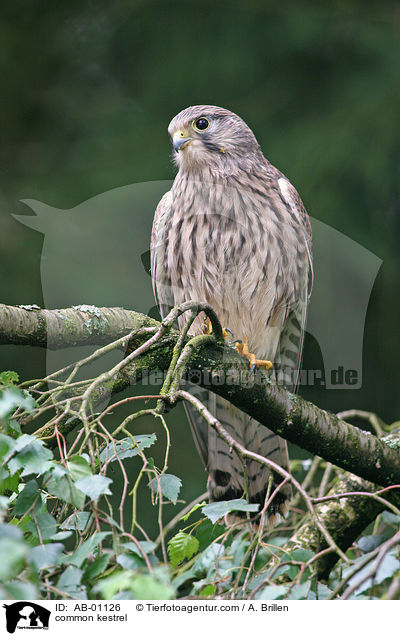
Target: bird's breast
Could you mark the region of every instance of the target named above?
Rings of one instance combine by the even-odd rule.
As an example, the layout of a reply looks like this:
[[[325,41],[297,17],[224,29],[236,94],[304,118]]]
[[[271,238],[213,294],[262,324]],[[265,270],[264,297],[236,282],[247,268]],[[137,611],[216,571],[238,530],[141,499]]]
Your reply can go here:
[[[174,199],[165,229],[165,248],[164,263],[173,292],[175,304],[188,300],[195,300],[209,303],[215,310],[224,326],[229,327],[238,338],[247,338],[249,333],[263,330],[277,300],[284,295],[285,278],[282,274],[283,264],[282,239],[273,220],[269,221],[268,216],[250,201],[233,189],[216,188],[207,190],[193,188],[192,192],[187,190]]]

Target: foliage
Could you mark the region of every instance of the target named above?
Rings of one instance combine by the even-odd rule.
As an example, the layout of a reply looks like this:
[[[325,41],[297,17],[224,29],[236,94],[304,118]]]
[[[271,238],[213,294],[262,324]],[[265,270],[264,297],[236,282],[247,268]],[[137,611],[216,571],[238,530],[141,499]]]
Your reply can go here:
[[[384,511],[347,552],[348,564],[340,560],[332,571],[328,581],[318,581],[316,565],[320,555],[303,547],[287,552],[288,543],[294,529],[305,519],[301,507],[292,510],[290,517],[275,528],[261,532],[259,527],[246,519],[246,515],[257,512],[244,499],[210,504],[204,502],[185,505],[178,498],[182,485],[180,478],[166,472],[167,461],[160,470],[148,454],[158,440],[154,433],[116,438],[103,427],[101,434],[92,432],[80,450],[75,440],[70,444],[55,430],[58,452],[47,447],[44,441],[20,430],[24,419],[34,416],[38,404],[29,393],[5,382],[0,394],[1,431],[0,438],[1,473],[0,524],[0,595],[9,599],[48,598],[161,599],[184,598],[324,599],[331,598],[374,599],[385,598],[393,581],[400,580],[400,562],[398,532],[400,516],[389,511]],[[137,518],[137,486],[144,476],[150,487],[147,492],[157,510],[159,525],[157,535],[148,536]],[[123,475],[125,486],[115,505],[111,500],[111,493],[115,494],[115,471],[117,466]],[[292,466],[295,477],[302,480],[310,463],[297,461]],[[308,490],[312,492],[319,488],[327,466],[320,460],[320,471]],[[163,519],[169,504],[181,510],[166,528]],[[128,479],[125,465],[134,455],[140,463],[135,474]],[[130,525],[125,507],[128,489],[133,504]],[[234,510],[244,516],[226,525],[226,515]],[[330,471],[330,483],[338,479],[336,471]]]

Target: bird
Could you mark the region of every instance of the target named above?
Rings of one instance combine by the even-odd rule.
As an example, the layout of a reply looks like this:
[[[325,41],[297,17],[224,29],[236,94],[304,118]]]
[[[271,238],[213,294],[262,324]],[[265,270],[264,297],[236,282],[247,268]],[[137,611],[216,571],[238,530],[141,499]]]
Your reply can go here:
[[[294,393],[298,388],[307,309],[313,281],[311,224],[300,196],[287,178],[265,158],[253,132],[241,117],[227,109],[212,105],[196,105],[184,109],[173,118],[168,127],[177,173],[170,190],[162,197],[155,211],[151,237],[150,253],[153,290],[163,318],[171,307],[186,301],[207,302],[216,313],[221,324],[233,334],[239,351],[250,354],[262,374],[267,372],[269,360],[273,363],[272,378]],[[268,502],[267,518],[274,521],[287,514],[291,493],[291,486],[266,466],[250,459],[242,461],[191,405],[184,405],[198,451],[208,475],[208,493],[210,502],[225,501],[245,497],[249,503],[258,503],[261,510]],[[191,388],[237,442],[289,471],[289,461],[286,441],[208,389]],[[204,320],[199,315],[192,325],[188,334],[195,335],[204,330]],[[275,492],[274,498],[266,503],[266,495]]]

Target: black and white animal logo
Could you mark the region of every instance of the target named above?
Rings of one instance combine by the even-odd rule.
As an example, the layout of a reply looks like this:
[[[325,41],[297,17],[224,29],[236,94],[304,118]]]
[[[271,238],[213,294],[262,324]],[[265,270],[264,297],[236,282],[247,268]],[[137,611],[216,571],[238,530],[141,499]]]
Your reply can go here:
[[[33,602],[22,602],[16,602],[8,605],[6,604],[3,605],[6,611],[6,627],[8,632],[13,634],[17,628],[22,629],[48,629],[49,621],[51,612],[45,608]]]

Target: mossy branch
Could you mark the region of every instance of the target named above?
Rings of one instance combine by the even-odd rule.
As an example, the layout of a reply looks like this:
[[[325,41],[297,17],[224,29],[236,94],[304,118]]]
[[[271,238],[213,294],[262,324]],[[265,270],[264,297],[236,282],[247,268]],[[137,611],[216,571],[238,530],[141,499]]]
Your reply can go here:
[[[356,540],[367,526],[385,509],[398,513],[398,507],[400,503],[400,493],[398,488],[377,491],[375,485],[355,475],[346,473],[342,475],[330,490],[325,497],[318,498],[310,497],[311,501],[315,507],[315,512],[326,529],[330,534],[335,542],[345,552]],[[338,558],[337,552],[329,548],[328,543],[315,524],[307,518],[302,526],[293,536],[285,548],[289,554],[300,547],[320,553],[326,551],[326,554],[321,555],[316,564],[319,580],[326,580]]]
[[[385,441],[365,432],[276,385],[262,372],[250,373],[248,363],[219,338],[218,323],[214,320],[216,328],[211,336],[198,338],[198,346],[190,346],[181,357],[189,379],[225,398],[268,428],[295,444],[364,479],[382,486],[400,484],[400,462],[399,445],[391,440]],[[84,306],[62,309],[46,310],[0,305],[0,342],[57,348],[94,343],[105,343],[132,331],[129,352],[143,346],[140,354],[104,379],[104,390],[99,386],[91,398],[103,401],[108,393],[122,390],[155,371],[168,371],[174,348],[181,334],[171,328],[172,320],[194,305],[186,303],[175,309],[168,322],[160,323],[142,314],[117,308],[110,309]],[[150,346],[144,346],[150,338],[145,328],[158,328],[158,335]],[[216,318],[211,309],[204,305],[199,308],[207,313],[212,321]]]
[[[112,308],[98,307],[91,305],[80,305],[70,308],[49,310],[40,308],[36,305],[28,305],[12,306],[0,304],[0,344],[7,344],[26,345],[44,347],[50,349],[58,349],[82,345],[103,344],[110,342],[127,334],[134,329],[138,320],[144,325],[143,315],[117,307]]]

